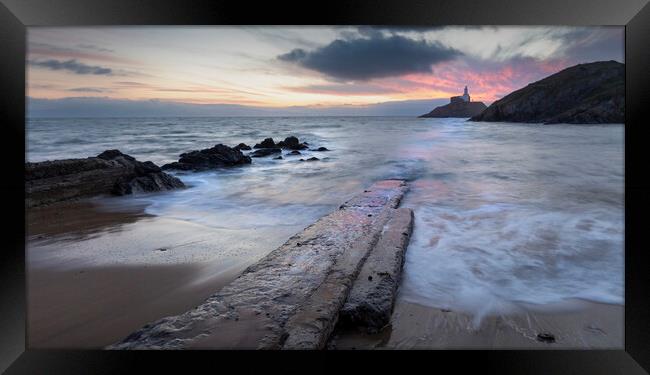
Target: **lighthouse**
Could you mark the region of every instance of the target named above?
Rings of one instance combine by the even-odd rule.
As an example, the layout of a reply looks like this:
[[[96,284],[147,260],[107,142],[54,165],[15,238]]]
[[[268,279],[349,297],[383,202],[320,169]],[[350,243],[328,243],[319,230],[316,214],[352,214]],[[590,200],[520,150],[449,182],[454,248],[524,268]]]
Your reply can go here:
[[[464,91],[464,93],[462,97],[465,102],[470,102],[470,97],[468,93],[468,89],[467,86],[465,86]]]
[[[465,86],[463,95],[461,96],[455,96],[450,98],[450,102],[452,103],[465,102],[470,102],[470,96],[468,93],[468,88],[469,87]]]

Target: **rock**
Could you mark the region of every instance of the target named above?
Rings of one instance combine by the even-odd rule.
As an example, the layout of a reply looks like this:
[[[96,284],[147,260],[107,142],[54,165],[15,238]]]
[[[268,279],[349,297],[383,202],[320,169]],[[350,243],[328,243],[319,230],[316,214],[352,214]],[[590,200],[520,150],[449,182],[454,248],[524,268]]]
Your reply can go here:
[[[556,340],[554,335],[550,333],[546,332],[542,332],[537,335],[537,340],[543,342],[550,343],[554,343]]]
[[[311,151],[318,151],[322,152],[327,151],[331,151],[325,147],[320,147]]]
[[[255,145],[254,147],[255,149],[266,148],[275,148],[279,147],[277,146],[272,138],[266,138],[260,143]]]
[[[241,143],[234,147],[233,148],[233,149],[238,150],[251,150],[251,148],[250,146],[243,143]]]
[[[268,156],[275,153],[281,153],[281,149],[279,148],[263,148],[255,150],[250,156],[253,157],[261,157]]]
[[[278,156],[274,158],[272,159],[274,160],[281,160],[284,158],[282,156]]]
[[[106,194],[125,195],[140,192],[153,192],[181,188],[185,186],[179,179],[164,172],[151,161],[141,162],[130,156],[122,153],[118,150],[106,150],[97,156],[84,159],[70,159],[29,163],[25,163],[26,206],[29,208],[70,199]]]
[[[315,157],[311,157],[311,158],[304,160],[306,159],[300,159],[300,161],[316,161],[320,160],[319,158]]]
[[[413,226],[413,211],[408,208],[398,208],[385,226],[381,237],[369,255],[355,281],[345,304],[340,312],[338,325],[342,328],[363,328],[369,333],[376,333],[384,327],[389,324],[401,276],[405,253],[408,246]]]
[[[294,150],[289,153],[287,154],[292,155],[301,155],[301,152],[296,150]]]
[[[337,320],[339,310],[343,305],[364,261],[381,236],[384,227],[394,214],[407,188],[403,181],[387,180],[377,182],[370,188],[372,192],[360,194],[290,238],[281,246],[244,271],[239,277],[221,289],[196,308],[179,315],[166,317],[146,325],[119,342],[108,347],[108,349],[317,349],[324,348]]]
[[[128,155],[122,154],[119,150],[115,149],[111,149],[113,150],[107,150],[97,155],[97,157],[106,160],[112,160],[121,157],[125,159],[131,161],[132,161],[136,160],[132,157]]]
[[[615,61],[602,61],[591,63],[575,65],[511,93],[503,98],[492,103],[486,110],[470,119],[472,121],[520,122],[529,123],[570,123],[575,124],[598,123],[624,123],[625,117],[625,65]]]
[[[250,157],[245,155],[240,151],[222,144],[218,144],[211,148],[207,149],[191,151],[180,155],[179,161],[161,166],[163,170],[171,169],[201,171],[217,168],[226,167],[249,164],[251,163]]]
[[[298,138],[294,136],[290,136],[290,137],[285,138],[285,140],[278,143],[277,146],[286,149],[297,150],[306,149],[307,145],[304,144],[299,142]]]
[[[468,118],[479,114],[484,111],[487,107],[483,102],[452,102],[446,105],[437,107],[430,112],[426,114],[419,116],[421,118]]]

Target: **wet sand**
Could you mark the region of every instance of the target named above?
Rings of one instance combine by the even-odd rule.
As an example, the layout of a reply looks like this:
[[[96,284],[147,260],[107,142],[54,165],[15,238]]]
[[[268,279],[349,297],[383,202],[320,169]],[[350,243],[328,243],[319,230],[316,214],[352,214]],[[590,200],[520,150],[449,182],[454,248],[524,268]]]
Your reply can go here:
[[[522,306],[520,311],[509,314],[484,317],[477,329],[474,325],[473,317],[467,314],[429,307],[404,301],[398,299],[391,321],[391,325],[379,333],[371,335],[354,331],[336,331],[329,344],[328,349],[536,349],[619,349],[623,348],[624,308],[620,305],[613,305],[574,300],[562,306],[548,306],[543,309]],[[555,336],[555,342],[549,343],[538,340],[537,335],[542,332],[549,332]]]
[[[123,206],[118,210],[112,210],[102,209],[100,204],[91,199],[69,201],[31,209],[26,211],[27,231],[27,238],[30,239],[67,234],[82,236],[95,232],[108,230],[129,223],[133,223],[142,218],[151,216],[144,213],[144,205]]]
[[[250,256],[207,259],[199,255],[220,249],[218,238],[220,234],[188,223],[159,220],[145,214],[142,207],[133,206],[108,209],[90,200],[62,204],[29,211],[27,215],[28,251],[27,256],[28,348],[101,348],[119,340],[148,323],[166,316],[179,314],[197,305],[238,276],[245,267],[256,260],[257,256]],[[128,253],[116,252],[120,259],[137,259],[136,264],[105,264],[95,262],[98,255],[92,252],[110,250],[112,242],[116,248],[128,243]],[[196,255],[197,261],[179,262],[191,257],[177,255],[189,239],[198,239],[204,252]],[[75,246],[89,253],[89,262],[72,257],[58,258],[57,254],[67,252]],[[152,264],[145,264],[150,259],[160,259]],[[156,242],[164,243],[165,247],[159,246]]]
[[[28,348],[101,348],[119,340],[148,323],[167,316],[180,314],[198,305],[240,274],[243,269],[265,255],[265,250],[255,250],[268,233],[262,231],[246,242],[241,240],[244,235],[174,220],[157,218],[144,213],[144,206],[119,206],[107,207],[92,200],[85,200],[32,210],[27,213],[28,257]],[[474,327],[473,317],[463,313],[438,309],[404,301],[398,297],[390,326],[378,334],[336,331],[329,344],[330,349],[558,349],[621,349],[623,342],[623,306],[602,304],[576,300],[562,306],[547,306],[546,310],[531,306],[524,306],[511,314],[485,317],[478,328]],[[541,332],[550,332],[557,338],[554,343],[539,342],[536,335]],[[221,251],[224,244],[241,241],[241,248],[235,253]],[[106,264],[96,260],[119,259],[126,263]],[[56,257],[61,252],[72,252],[70,257]],[[266,248],[275,248],[277,244],[267,243]],[[108,255],[100,256],[105,251],[116,251]]]
[[[199,267],[186,265],[168,266],[128,267],[105,267],[74,270],[37,270],[29,273],[28,312],[28,347],[33,348],[100,348],[122,339],[145,324],[165,316],[178,314],[190,309],[205,299],[237,276],[236,271],[218,275],[198,285],[191,285]]]

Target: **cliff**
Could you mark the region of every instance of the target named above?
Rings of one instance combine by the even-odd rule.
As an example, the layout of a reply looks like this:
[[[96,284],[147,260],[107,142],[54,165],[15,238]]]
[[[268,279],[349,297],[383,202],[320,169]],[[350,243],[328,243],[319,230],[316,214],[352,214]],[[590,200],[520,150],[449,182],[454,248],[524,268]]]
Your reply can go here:
[[[488,107],[483,102],[451,102],[449,104],[437,107],[430,112],[418,117],[425,118],[444,118],[451,117],[468,118],[479,114]]]
[[[490,105],[485,111],[472,117],[470,121],[513,122],[538,123],[569,123],[576,124],[599,123],[623,123],[625,103],[624,99],[625,65],[615,61],[603,61],[593,63],[581,64],[567,68],[559,72],[511,93]]]

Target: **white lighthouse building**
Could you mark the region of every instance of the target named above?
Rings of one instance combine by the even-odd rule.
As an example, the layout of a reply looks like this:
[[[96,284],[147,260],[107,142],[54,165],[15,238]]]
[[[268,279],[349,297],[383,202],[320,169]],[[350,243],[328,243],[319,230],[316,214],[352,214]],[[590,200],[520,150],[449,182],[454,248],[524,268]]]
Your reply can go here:
[[[468,90],[467,86],[465,86],[463,95],[461,96],[455,96],[450,98],[450,102],[452,103],[459,102],[470,102],[470,95],[468,94]]]

